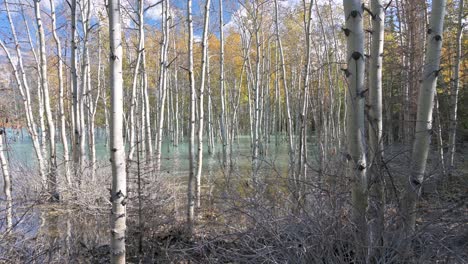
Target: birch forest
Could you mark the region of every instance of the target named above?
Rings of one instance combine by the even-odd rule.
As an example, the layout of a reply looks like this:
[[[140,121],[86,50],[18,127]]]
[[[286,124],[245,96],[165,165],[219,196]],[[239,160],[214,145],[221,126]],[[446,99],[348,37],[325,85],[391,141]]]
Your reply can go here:
[[[321,263],[325,264],[468,263],[468,61],[467,8],[462,0],[0,0],[0,176],[0,263]]]

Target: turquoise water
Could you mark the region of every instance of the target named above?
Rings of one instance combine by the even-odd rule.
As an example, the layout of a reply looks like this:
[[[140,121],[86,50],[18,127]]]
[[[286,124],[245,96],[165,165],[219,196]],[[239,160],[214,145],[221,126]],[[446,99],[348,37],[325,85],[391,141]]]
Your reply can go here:
[[[37,160],[30,137],[26,131],[17,131],[7,130],[8,140],[7,149],[11,164],[19,164],[34,169],[36,168]],[[188,142],[182,140],[176,148],[170,140],[164,140],[162,148],[161,173],[174,175],[187,175],[189,167]],[[286,173],[288,158],[288,149],[285,136],[279,136],[277,141],[275,136],[271,136],[271,142],[267,144],[263,144],[264,153],[259,160],[265,166],[273,168],[276,170],[280,169]],[[248,173],[252,166],[251,159],[251,149],[249,136],[240,136],[234,140],[232,160],[232,166],[238,171]],[[215,146],[215,152],[209,155],[207,143],[204,143],[203,152],[203,173],[212,173],[221,169],[222,154],[221,153],[222,147],[218,142]],[[103,166],[110,165],[109,158],[109,151],[106,145],[106,139],[101,129],[97,129],[96,134],[96,156],[99,166]],[[57,140],[58,158],[59,165],[63,162],[63,149],[59,139]]]

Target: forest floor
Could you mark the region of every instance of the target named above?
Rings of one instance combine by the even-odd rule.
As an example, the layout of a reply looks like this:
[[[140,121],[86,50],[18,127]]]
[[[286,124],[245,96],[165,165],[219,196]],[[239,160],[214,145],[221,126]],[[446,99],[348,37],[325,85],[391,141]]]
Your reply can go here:
[[[363,263],[356,252],[350,225],[346,209],[333,213],[329,207],[316,208],[320,213],[300,212],[296,214],[283,213],[288,210],[261,205],[259,201],[251,200],[242,202],[223,200],[224,206],[220,207],[213,206],[200,212],[194,235],[190,238],[185,231],[183,218],[166,224],[161,228],[150,228],[144,231],[143,253],[139,253],[137,237],[141,233],[130,230],[127,257],[129,263]],[[428,167],[433,170],[427,181],[427,186],[418,205],[417,232],[409,237],[401,232],[398,228],[397,202],[391,203],[386,210],[388,216],[385,247],[382,252],[386,263],[468,263],[468,206],[468,150],[463,148],[457,160],[457,170],[450,176],[443,177],[436,169],[436,153],[431,158],[432,163]],[[108,263],[109,246],[99,246],[87,252],[93,263]],[[401,246],[410,241],[412,254],[404,256],[400,254]],[[398,167],[403,161],[395,161],[389,167]],[[401,182],[396,182],[394,187],[400,189]],[[389,200],[395,199],[390,196]]]
[[[287,181],[281,176],[270,175],[264,186],[260,186],[261,192],[255,192],[244,176],[236,175],[228,187],[226,177],[215,182],[215,190],[210,198],[204,197],[193,236],[188,236],[185,227],[185,181],[168,183],[166,178],[151,184],[143,201],[143,224],[139,227],[135,185],[129,184],[133,197],[127,210],[127,263],[334,263],[363,263],[355,248],[362,248],[356,242],[349,216],[349,179],[341,179],[332,194],[331,188],[326,182],[322,185],[310,184],[309,205],[298,206],[298,201],[288,195]],[[412,237],[400,232],[398,210],[402,187],[407,171],[407,151],[398,146],[388,152],[388,168],[385,246],[382,250],[386,263],[468,263],[468,206],[468,149],[459,147],[456,169],[452,176],[443,176],[438,165],[437,153],[433,152],[429,159],[427,180],[425,190],[418,205],[417,232]],[[107,185],[100,183],[100,187],[84,185],[80,198],[70,204],[24,206],[28,211],[25,222],[40,223],[40,227],[31,225],[32,235],[0,238],[0,263],[109,263],[108,222]],[[411,242],[412,256],[401,256],[400,247]],[[100,174],[102,182],[108,182],[110,175]],[[335,176],[342,177],[342,171],[338,169]],[[337,164],[331,168],[343,166]]]

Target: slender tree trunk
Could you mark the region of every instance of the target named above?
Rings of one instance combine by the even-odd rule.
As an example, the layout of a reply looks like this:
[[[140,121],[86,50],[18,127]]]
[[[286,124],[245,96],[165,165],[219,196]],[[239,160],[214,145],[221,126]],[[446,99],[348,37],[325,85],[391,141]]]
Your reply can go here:
[[[4,183],[3,188],[5,196],[6,218],[6,231],[10,232],[13,226],[12,219],[12,198],[11,191],[12,193],[11,179],[10,177],[8,161],[4,154],[5,151],[7,151],[6,146],[7,145],[3,143],[7,140],[6,132],[3,127],[0,131],[0,162],[2,170]]]
[[[207,68],[208,52],[208,43],[209,17],[211,0],[206,0],[205,7],[205,15],[203,32],[202,49],[201,73],[201,77],[199,93],[199,113],[198,136],[198,165],[197,169],[195,194],[196,200],[196,205],[199,209],[201,205],[201,181],[203,162],[203,137],[204,115],[204,93],[206,77]]]
[[[220,83],[220,96],[221,110],[219,122],[220,122],[223,157],[223,166],[226,167],[227,163],[227,155],[228,143],[227,132],[228,128],[226,126],[227,119],[226,112],[226,103],[225,94],[226,94],[224,82],[224,28],[223,30],[224,25],[223,18],[224,14],[223,9],[223,0],[219,0],[219,12],[220,34],[220,75],[219,79]]]
[[[159,113],[158,122],[156,144],[156,171],[159,172],[161,164],[162,146],[163,136],[164,120],[165,106],[167,94],[167,82],[168,60],[169,32],[169,28],[168,23],[170,18],[168,17],[169,1],[165,0],[162,3],[162,32],[163,32],[161,49],[160,58],[160,69],[159,90],[160,94],[158,108],[158,115]]]
[[[456,141],[457,119],[457,112],[458,98],[460,83],[460,64],[462,57],[461,49],[462,49],[463,24],[464,14],[464,0],[459,0],[458,9],[458,18],[456,48],[456,55],[454,67],[453,71],[452,86],[450,97],[451,109],[450,107],[449,147],[449,162],[450,170],[452,170],[454,166],[454,160],[456,148]]]
[[[35,0],[34,4],[39,36],[40,56],[41,83],[43,94],[43,99],[45,110],[47,122],[49,141],[49,154],[50,158],[49,162],[49,185],[48,190],[52,196],[53,201],[59,199],[57,187],[57,166],[56,155],[55,132],[55,126],[54,122],[51,108],[50,103],[48,82],[47,71],[47,65],[44,28],[41,19],[40,2]]]
[[[369,154],[370,164],[369,183],[368,214],[370,219],[369,226],[369,257],[372,262],[379,262],[381,258],[380,250],[383,246],[384,218],[384,185],[383,176],[381,170],[383,154],[383,146],[382,135],[383,131],[382,104],[382,68],[384,40],[384,30],[385,12],[382,0],[371,0],[372,29],[372,39],[370,55],[369,86]]]
[[[189,116],[190,120],[189,129],[189,168],[188,191],[187,193],[188,197],[187,226],[189,234],[192,234],[193,230],[194,220],[195,196],[194,198],[195,162],[195,149],[194,151],[195,143],[195,128],[196,94],[193,67],[194,67],[193,56],[193,31],[192,8],[192,0],[187,0],[187,12],[188,34],[188,59],[189,65],[188,72],[190,92],[190,107]]]
[[[10,54],[8,49],[2,41],[0,41],[0,45],[4,51],[11,66],[12,67],[16,82],[19,89],[25,111],[27,125],[28,131],[31,137],[33,145],[34,150],[38,161],[39,169],[39,173],[41,180],[42,187],[45,188],[46,186],[47,180],[45,172],[45,167],[38,135],[37,134],[37,126],[34,119],[31,102],[29,86],[26,79],[22,59],[20,47],[14,30],[9,11],[7,3],[6,6],[8,15],[12,28],[13,36],[16,48],[16,52],[17,60],[20,70],[17,69],[16,64]]]
[[[152,159],[153,152],[152,145],[151,122],[150,113],[150,102],[148,92],[148,79],[146,69],[146,58],[144,26],[144,0],[140,0],[139,5],[139,34],[141,42],[140,51],[142,56],[141,61],[143,84],[143,92],[144,114],[143,112],[144,117],[145,139],[146,160],[147,164],[151,163]]]
[[[79,99],[80,89],[78,85],[77,60],[77,40],[76,25],[77,19],[76,15],[77,7],[77,0],[71,0],[71,61],[70,70],[72,89],[73,92],[72,99],[74,123],[73,125],[74,129],[73,156],[74,166],[74,174],[75,178],[79,180],[82,169],[80,161],[81,153],[80,143],[82,131],[81,127],[79,109]]]
[[[437,79],[440,69],[440,59],[442,43],[443,28],[446,0],[432,0],[432,11],[427,38],[428,44],[425,56],[425,62],[422,79],[422,84],[419,92],[415,140],[413,144],[413,149],[411,161],[411,173],[406,184],[406,190],[404,198],[402,211],[405,222],[405,233],[409,234],[413,233],[415,229],[416,209],[416,203],[419,197],[424,179],[424,175],[428,156],[432,131],[432,114],[434,103],[434,97]]]
[[[439,164],[441,168],[442,175],[447,175],[446,170],[444,154],[444,148],[442,134],[442,127],[439,108],[439,99],[437,93],[437,91],[435,91],[434,100],[434,113],[433,117],[435,120],[435,135],[437,140],[437,144],[439,157]]]
[[[364,114],[365,97],[364,84],[365,65],[364,58],[364,40],[362,4],[360,0],[343,0],[346,23],[345,34],[347,37],[347,59],[348,67],[346,73],[348,84],[347,108],[346,125],[348,159],[348,170],[352,183],[352,204],[353,208],[352,215],[352,220],[356,226],[358,238],[361,243],[365,244],[366,224],[365,214],[367,205],[366,188],[366,179],[367,163],[364,143],[365,139]]]
[[[69,165],[68,163],[70,159],[69,152],[68,141],[66,129],[66,119],[64,109],[64,93],[63,70],[62,51],[61,44],[60,40],[57,34],[55,5],[54,0],[50,0],[51,15],[52,25],[52,31],[55,42],[56,42],[57,56],[58,61],[57,65],[59,86],[59,110],[60,124],[61,140],[63,147],[63,154],[65,174],[65,178],[67,183],[70,188],[71,185],[71,178]]]
[[[112,203],[111,222],[111,263],[125,263],[125,243],[126,221],[126,205],[127,195],[125,150],[123,139],[123,90],[122,67],[123,52],[122,51],[122,41],[120,7],[120,0],[108,0],[109,26],[110,50],[110,77],[111,99],[111,144],[110,148],[112,168],[112,188],[111,199]]]

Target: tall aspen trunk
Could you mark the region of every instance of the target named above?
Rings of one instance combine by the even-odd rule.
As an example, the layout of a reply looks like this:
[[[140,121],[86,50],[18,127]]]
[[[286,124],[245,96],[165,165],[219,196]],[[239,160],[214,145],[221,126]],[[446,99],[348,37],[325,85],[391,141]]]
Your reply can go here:
[[[57,164],[56,155],[55,132],[55,126],[54,122],[51,108],[50,103],[48,82],[47,69],[47,63],[45,41],[45,37],[44,30],[41,18],[40,3],[38,0],[35,0],[34,5],[39,37],[40,56],[41,86],[42,86],[43,98],[47,122],[49,146],[49,175],[48,180],[49,185],[48,190],[51,195],[53,200],[57,200],[59,199],[57,187]]]
[[[286,77],[286,66],[284,61],[284,57],[283,44],[281,40],[279,29],[278,8],[278,0],[275,0],[275,11],[276,41],[278,42],[278,46],[281,66],[281,79],[284,91],[284,95],[286,102],[286,115],[288,127],[288,131],[289,161],[289,166],[291,171],[290,174],[294,174],[294,140],[292,124],[291,112],[291,108],[289,100],[289,92],[288,83]],[[277,109],[280,109],[279,105]],[[278,114],[279,116],[279,111]]]
[[[59,38],[57,34],[55,5],[54,0],[50,0],[50,4],[52,25],[52,31],[54,40],[56,44],[57,56],[58,61],[57,66],[59,87],[59,104],[58,102],[60,123],[61,140],[63,147],[63,161],[65,173],[65,178],[67,183],[70,188],[71,184],[71,177],[70,173],[69,162],[70,158],[69,153],[68,141],[66,129],[66,120],[64,108],[64,92],[63,69],[62,52],[61,43]]]
[[[385,12],[382,0],[371,0],[372,27],[372,40],[370,53],[369,86],[369,157],[370,161],[369,180],[368,212],[369,218],[369,257],[372,262],[379,262],[381,257],[379,249],[383,247],[384,215],[384,182],[382,172],[383,144],[382,135],[383,131],[382,102],[382,66],[384,48],[384,30]]]
[[[454,160],[456,148],[456,141],[457,119],[457,112],[458,98],[460,83],[460,64],[462,57],[461,49],[462,49],[463,23],[464,16],[463,12],[464,8],[464,0],[459,0],[458,11],[459,9],[458,18],[457,32],[456,49],[456,54],[454,67],[453,71],[452,86],[450,94],[450,101],[451,105],[450,112],[449,139],[449,161],[450,171],[454,166]]]
[[[223,157],[223,166],[226,167],[227,163],[227,156],[228,142],[227,133],[228,127],[227,129],[226,102],[225,96],[226,94],[224,82],[224,21],[223,0],[219,0],[219,9],[220,39],[220,75],[219,79],[220,83],[220,96],[221,110],[219,122],[220,122]]]
[[[83,0],[80,6],[82,27],[83,29],[82,54],[81,55],[82,59],[81,64],[81,90],[79,94],[78,101],[78,111],[80,127],[80,136],[79,140],[80,156],[80,165],[82,169],[82,174],[84,171],[87,159],[86,142],[87,144],[86,136],[90,137],[89,134],[90,121],[86,122],[85,116],[90,116],[84,114],[90,112],[84,110],[89,110],[89,102],[91,97],[90,92],[92,90],[91,83],[89,49],[88,45],[89,41],[90,27],[90,18],[91,6],[90,0]],[[85,103],[87,103],[87,109],[85,109]],[[81,178],[79,182],[81,185]]]
[[[444,151],[444,147],[442,135],[442,125],[440,116],[439,105],[439,99],[437,93],[437,91],[435,91],[434,100],[434,110],[433,117],[435,120],[435,134],[437,142],[439,160],[439,164],[441,168],[442,175],[447,175],[446,167],[445,164]]]
[[[156,143],[156,171],[159,172],[161,164],[162,148],[164,121],[165,106],[167,94],[167,85],[168,57],[169,35],[169,28],[168,23],[170,19],[168,15],[169,5],[169,0],[164,0],[162,3],[162,43],[160,53],[160,67],[159,90],[160,94],[158,108],[158,120]]]
[[[207,105],[208,111],[208,152],[210,155],[214,153],[215,150],[214,141],[213,121],[212,112],[213,105],[212,96],[211,84],[210,69],[210,56],[207,56],[207,62],[206,60],[207,66],[207,82],[208,102],[208,107]]]
[[[347,38],[347,53],[346,60],[348,65],[346,75],[348,84],[346,105],[347,104],[346,128],[347,142],[348,171],[352,184],[352,204],[353,208],[352,215],[352,220],[356,227],[357,235],[360,243],[365,244],[366,228],[366,219],[365,217],[367,204],[366,189],[366,176],[367,166],[365,146],[364,108],[365,104],[364,76],[365,72],[364,49],[363,13],[361,0],[344,0],[343,3],[346,23],[345,34]]]
[[[34,117],[32,109],[29,86],[26,79],[22,59],[20,47],[15,33],[13,24],[10,24],[12,27],[13,36],[16,48],[16,52],[17,60],[20,70],[17,69],[16,64],[10,54],[8,49],[2,41],[0,41],[0,45],[4,51],[11,66],[12,67],[16,82],[21,95],[26,116],[27,128],[32,140],[33,148],[36,155],[38,162],[39,169],[39,173],[41,180],[42,188],[46,188],[47,180],[45,170],[45,164],[43,159],[42,152],[39,140],[37,133],[37,126],[34,120]],[[11,23],[8,5],[6,4],[9,19]]]
[[[89,131],[89,147],[91,163],[91,180],[95,181],[96,174],[97,170],[97,158],[96,151],[95,118],[97,110],[98,102],[100,97],[101,89],[101,71],[102,73],[101,64],[101,37],[100,30],[99,28],[97,33],[98,49],[98,56],[97,61],[98,59],[97,72],[97,93],[94,100],[92,96],[92,89],[90,89],[91,85],[90,76],[91,76],[90,71],[90,67],[88,67],[88,88],[89,86],[88,93],[88,119],[89,127],[88,125]]]
[[[203,162],[203,137],[204,115],[204,93],[206,77],[207,68],[208,52],[208,36],[209,16],[211,0],[206,0],[205,7],[205,13],[203,33],[202,48],[201,74],[199,94],[199,104],[198,102],[199,110],[198,138],[198,165],[197,169],[195,194],[196,200],[196,205],[199,209],[201,205],[201,181]]]
[[[195,172],[195,148],[195,133],[196,125],[195,127],[196,98],[196,94],[194,76],[193,67],[194,69],[193,54],[193,31],[192,8],[192,0],[187,0],[187,12],[188,34],[188,59],[189,65],[188,72],[190,92],[189,127],[189,170],[188,189],[187,194],[188,198],[187,221],[187,228],[190,235],[193,232],[194,218],[195,198],[194,196]]]
[[[73,118],[74,122],[73,126],[74,128],[73,156],[74,166],[74,172],[75,180],[79,180],[80,175],[82,171],[82,165],[80,161],[81,154],[80,141],[82,132],[81,127],[79,109],[79,99],[80,89],[78,85],[77,60],[77,38],[76,27],[77,19],[76,15],[77,7],[77,0],[71,0],[71,61],[70,63],[72,94]]]
[[[258,159],[259,157],[260,130],[260,102],[261,76],[261,43],[259,31],[261,30],[261,26],[259,23],[259,8],[258,3],[254,7],[253,27],[256,47],[255,75],[255,77],[253,88],[253,121],[252,144],[253,142],[252,151],[252,179],[254,184],[256,184],[257,180],[259,165]]]
[[[122,48],[122,38],[120,16],[120,0],[108,0],[109,26],[110,50],[110,77],[111,99],[111,129],[110,146],[112,169],[112,186],[111,199],[112,203],[111,220],[111,263],[125,263],[125,243],[126,221],[126,203],[127,197],[126,172],[125,149],[123,139],[124,134],[123,127],[123,89],[122,66],[123,55]]]
[[[298,126],[298,140],[296,149],[298,154],[297,161],[297,170],[296,168],[297,179],[301,181],[305,181],[307,173],[307,162],[306,158],[307,154],[307,116],[310,88],[310,76],[311,60],[310,56],[311,52],[311,39],[312,11],[313,1],[309,2],[309,7],[307,8],[305,0],[303,2],[305,35],[306,43],[306,60],[304,65],[303,78],[303,91],[300,97],[302,100],[302,104],[298,113],[298,118],[297,122]],[[304,188],[305,184],[302,184],[301,188],[297,188],[295,189],[300,192],[296,195],[300,204],[300,206],[305,203],[304,190],[299,191],[299,189]]]
[[[173,145],[177,147],[179,142],[180,135],[179,120],[179,104],[178,73],[178,61],[177,56],[178,56],[176,48],[174,48],[174,58],[175,56],[174,62],[175,66],[174,67],[174,85],[173,85],[175,101],[175,108],[174,119],[175,117],[174,124],[174,131],[175,129],[174,140]],[[174,33],[173,42],[173,46],[176,47],[176,39],[176,35]]]
[[[151,163],[152,159],[153,152],[152,145],[151,122],[150,113],[150,106],[148,90],[148,79],[146,69],[146,53],[145,49],[144,14],[144,0],[139,0],[139,34],[140,40],[141,64],[141,69],[143,81],[142,94],[143,97],[144,111],[142,114],[144,115],[145,147],[146,153],[146,162],[147,164]]]
[[[434,96],[437,82],[437,78],[440,70],[440,60],[442,44],[443,28],[446,0],[432,0],[432,12],[428,31],[427,32],[427,48],[425,56],[425,62],[422,79],[422,84],[419,92],[415,140],[413,144],[413,148],[411,162],[411,173],[406,184],[406,189],[404,197],[402,212],[405,222],[405,233],[410,234],[415,231],[416,209],[416,203],[419,197],[424,179],[424,175],[430,146],[430,142],[432,131],[432,113],[434,105]]]
[[[5,142],[7,142],[7,137],[5,129],[1,127],[0,132],[0,163],[3,175],[4,184],[3,185],[4,194],[5,194],[6,229],[7,232],[11,231],[13,226],[12,219],[12,196],[11,192],[12,192],[11,180],[9,170],[8,160],[5,156],[4,152],[7,151]]]

